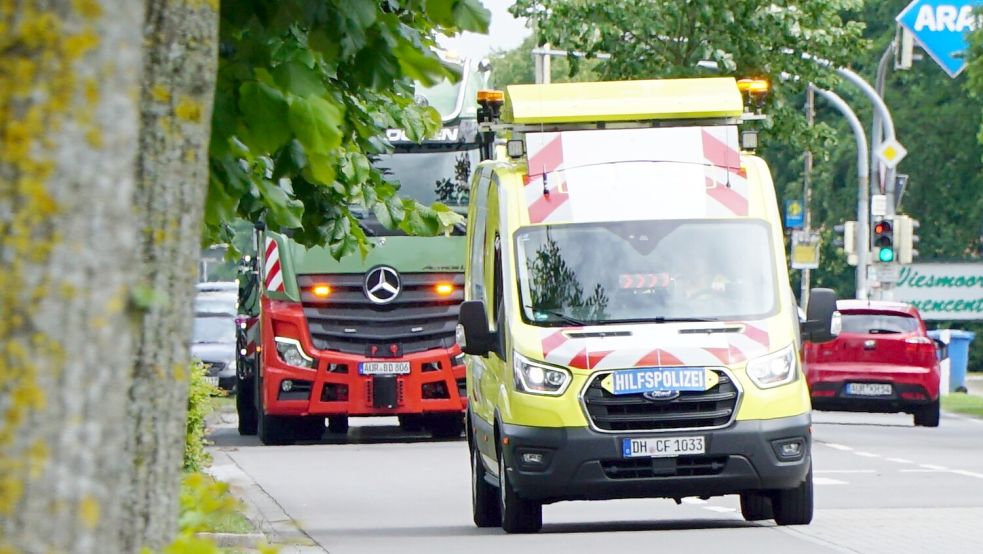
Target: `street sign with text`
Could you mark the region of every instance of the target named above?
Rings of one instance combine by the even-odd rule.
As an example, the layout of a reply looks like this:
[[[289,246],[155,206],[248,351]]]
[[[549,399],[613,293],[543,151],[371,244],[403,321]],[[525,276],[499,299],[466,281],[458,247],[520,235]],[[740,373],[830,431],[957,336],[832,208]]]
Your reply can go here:
[[[923,49],[943,68],[950,77],[955,77],[966,68],[965,52],[967,48],[966,35],[977,27],[978,21],[974,11],[978,7],[983,4],[983,0],[913,0],[896,18],[897,22],[910,31]]]

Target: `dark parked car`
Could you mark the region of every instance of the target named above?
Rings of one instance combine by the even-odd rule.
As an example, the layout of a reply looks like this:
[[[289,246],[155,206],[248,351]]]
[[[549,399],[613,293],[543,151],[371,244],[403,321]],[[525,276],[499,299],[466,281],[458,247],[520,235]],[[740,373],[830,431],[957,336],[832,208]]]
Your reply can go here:
[[[916,308],[907,304],[895,302],[856,300],[840,300],[836,305],[842,317],[842,330],[836,340],[822,344],[804,343],[804,366],[814,409],[875,412],[903,412],[913,414],[915,425],[933,427],[939,424],[939,393],[940,373],[936,342],[927,336],[925,326]]]
[[[206,378],[214,384],[225,390],[233,391],[236,383],[236,336],[235,319],[231,314],[215,313],[198,313],[195,317],[193,331],[191,351],[192,357],[201,360],[207,368]]]

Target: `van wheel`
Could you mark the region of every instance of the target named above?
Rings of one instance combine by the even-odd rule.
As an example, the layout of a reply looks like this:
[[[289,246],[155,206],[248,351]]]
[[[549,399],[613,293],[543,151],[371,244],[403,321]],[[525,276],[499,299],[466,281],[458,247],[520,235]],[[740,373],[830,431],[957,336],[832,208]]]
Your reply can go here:
[[[940,404],[938,399],[930,404],[917,408],[914,414],[914,426],[938,427],[940,420]]]
[[[774,491],[771,498],[774,520],[779,525],[805,525],[811,522],[813,515],[813,475],[811,465],[805,480],[795,488]]]
[[[740,499],[741,513],[746,521],[757,521],[771,519],[773,518],[773,511],[770,498],[765,494],[758,492],[747,492],[740,494]]]
[[[340,415],[336,416],[328,416],[328,432],[335,434],[347,434],[349,429],[349,421],[347,415]]]
[[[500,508],[496,489],[486,481],[486,470],[477,446],[472,446],[470,450],[471,458],[472,504],[473,510],[473,521],[478,528],[498,527],[502,522]]]
[[[237,375],[236,380],[236,409],[238,417],[238,431],[241,436],[251,436],[257,434],[257,412],[255,402],[255,396],[254,385],[251,379],[240,379]]]
[[[509,480],[503,451],[500,447],[498,454],[499,474],[499,508],[501,515],[501,524],[504,531],[508,533],[536,533],[542,528],[542,503],[520,498],[513,489]]]
[[[433,414],[427,417],[426,424],[430,431],[431,435],[434,439],[444,439],[459,438],[464,429],[464,419],[463,414],[456,413],[452,414]]]
[[[257,434],[261,442],[265,445],[287,445],[293,443],[293,438],[289,428],[289,418],[271,415],[266,414],[263,400],[264,396],[262,390],[262,379],[257,379],[258,385],[256,393],[257,395]]]

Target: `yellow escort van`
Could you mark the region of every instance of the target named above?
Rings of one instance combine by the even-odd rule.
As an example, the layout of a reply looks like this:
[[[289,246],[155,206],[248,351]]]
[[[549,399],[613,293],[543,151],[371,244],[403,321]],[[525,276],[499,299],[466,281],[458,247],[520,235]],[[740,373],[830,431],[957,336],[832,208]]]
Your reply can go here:
[[[474,521],[480,527],[502,526],[506,532],[537,532],[542,526],[542,505],[559,501],[652,497],[676,499],[738,494],[746,520],[774,519],[779,525],[810,523],[813,511],[809,396],[799,360],[799,340],[828,341],[836,334],[835,296],[830,289],[813,289],[805,322],[800,322],[788,275],[779,210],[766,162],[741,148],[738,123],[754,116],[733,77],[517,86],[479,93],[483,159],[472,179],[467,233],[466,300],[461,308],[457,340],[466,354],[468,409],[466,431],[471,454]]]

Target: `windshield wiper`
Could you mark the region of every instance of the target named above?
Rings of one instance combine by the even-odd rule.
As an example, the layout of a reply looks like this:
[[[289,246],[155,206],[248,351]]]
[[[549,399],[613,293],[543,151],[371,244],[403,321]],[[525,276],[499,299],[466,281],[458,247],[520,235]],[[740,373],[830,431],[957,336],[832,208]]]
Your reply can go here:
[[[597,323],[596,321],[588,321],[579,319],[556,310],[537,308],[527,305],[523,307],[535,313],[536,312],[547,314],[555,317],[566,323],[582,326],[585,326]]]
[[[673,317],[656,316],[648,318],[641,318],[623,319],[607,320],[597,324],[611,324],[634,323],[655,323],[659,324],[666,323],[689,322],[719,322],[722,320],[715,318]]]

